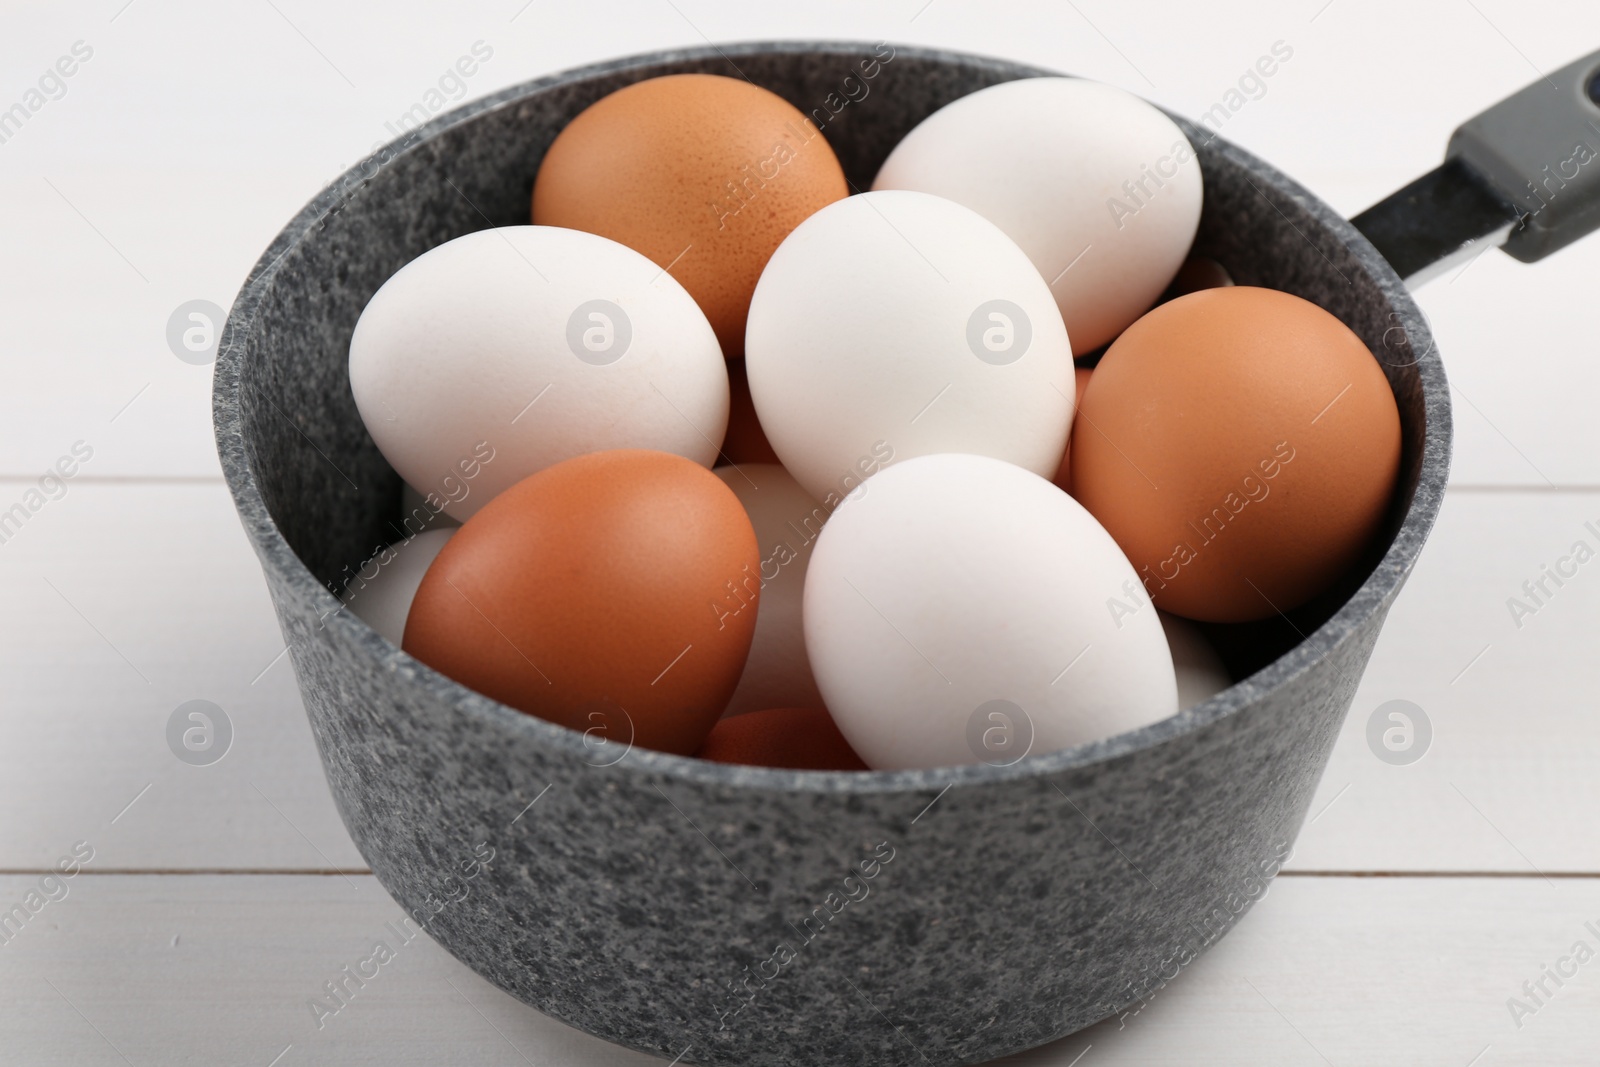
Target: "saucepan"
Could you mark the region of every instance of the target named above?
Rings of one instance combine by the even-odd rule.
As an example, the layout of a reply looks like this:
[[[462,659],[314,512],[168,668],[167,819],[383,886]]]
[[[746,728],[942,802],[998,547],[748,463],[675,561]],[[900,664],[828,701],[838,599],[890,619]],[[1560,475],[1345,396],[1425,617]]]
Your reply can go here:
[[[432,247],[481,227],[526,223],[531,182],[554,135],[587,105],[632,81],[677,72],[739,73],[811,113],[868,57],[879,60],[871,91],[833,113],[824,131],[855,188],[866,189],[889,150],[922,118],[958,97],[999,82],[1054,72],[978,56],[865,43],[781,42],[668,51],[586,67],[509,88],[415,129],[341,176],[284,228],[247,279],[226,323],[213,387],[217,448],[244,526],[259,555],[334,799],[349,832],[383,887],[446,950],[513,996],[588,1033],[670,1059],[717,1065],[940,1065],[978,1062],[1058,1039],[1146,997],[1229,931],[1288,857],[1380,628],[1438,513],[1449,464],[1452,418],[1444,368],[1407,285],[1494,242],[1522,260],[1546,255],[1600,223],[1600,168],[1570,162],[1600,138],[1595,55],[1544,79],[1456,130],[1442,167],[1350,222],[1285,175],[1204,127],[1174,116],[1198,150],[1206,194],[1195,252],[1221,263],[1237,282],[1287,290],[1330,310],[1364,340],[1392,386],[1403,424],[1400,483],[1378,545],[1346,585],[1284,618],[1210,630],[1237,684],[1172,718],[1113,738],[1005,765],[846,774],[737,767],[636,749],[620,759],[575,731],[511,710],[427,668],[340,607],[336,592],[374,548],[396,538],[402,485],[361,425],[345,363],[352,329],[369,296],[402,265]]]

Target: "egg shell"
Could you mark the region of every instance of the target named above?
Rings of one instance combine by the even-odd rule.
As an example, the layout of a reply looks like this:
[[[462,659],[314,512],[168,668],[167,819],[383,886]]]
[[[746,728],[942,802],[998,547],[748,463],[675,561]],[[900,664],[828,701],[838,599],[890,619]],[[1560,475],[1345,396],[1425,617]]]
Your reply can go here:
[[[1155,611],[1135,609],[1140,587],[1132,567],[1086,510],[1044,478],[998,460],[970,455],[937,455],[906,460],[874,476],[832,515],[813,551],[804,593],[804,629],[813,671],[828,708],[843,734],[869,766],[884,769],[1008,762],[1113,735],[1169,717],[1178,709],[1171,655]]]
[[[601,234],[638,250],[678,279],[705,311],[729,359],[742,353],[746,314],[758,276],[775,248],[800,221],[823,206],[847,196],[848,187],[836,156],[814,123],[779,96],[742,79],[705,74],[679,74],[644,80],[614,92],[587,108],[561,131],[543,158],[533,187],[532,222]]]
[[[1192,256],[1184,262],[1163,296],[1168,299],[1209,288],[1232,287],[1235,283],[1229,273],[1217,260],[1201,256]]]
[[[813,678],[806,652],[802,622],[802,603],[806,569],[817,538],[829,515],[781,466],[774,464],[741,464],[712,470],[739,499],[754,527],[760,553],[760,608],[751,647],[740,681],[724,712],[725,717],[777,707],[821,706],[822,699]]]
[[[723,763],[805,770],[861,771],[869,769],[847,742],[827,711],[819,707],[760,709],[733,719],[725,718],[714,727],[696,755],[702,759]]]
[[[1043,77],[1004,82],[962,97],[927,117],[898,144],[877,174],[873,189],[910,189],[946,197],[976,210],[1014,238],[1050,283],[1077,355],[1102,347],[1154,303],[1179,269],[1195,237],[1202,203],[1202,177],[1192,146],[1177,125],[1156,107],[1118,88],[1079,78]]]
[[[547,227],[517,226],[476,231],[435,247],[402,268],[373,295],[355,327],[349,350],[350,385],[363,422],[380,450],[401,477],[458,520],[467,519],[499,492],[540,469],[582,453],[618,448],[645,448],[674,452],[709,468],[726,427],[729,397],[725,365],[710,325],[684,289],[638,252],[593,234]]]
[[[730,464],[781,464],[762,428],[750,393],[745,362],[739,359],[728,364],[730,407],[727,431],[721,449],[721,461]]]
[[[427,569],[455,532],[455,526],[441,529],[428,530],[387,546],[364,564],[347,582],[341,598],[354,614],[397,646],[401,645],[406,622],[414,597]]]
[[[963,451],[1003,459],[1048,477],[1058,469],[1071,421],[1075,386],[1068,338],[1047,286],[1023,252],[993,224],[958,204],[919,192],[862,193],[826,207],[799,225],[773,256],[755,291],[747,334],[746,367],[759,420],[783,465],[814,498],[829,508],[876,470],[912,456]]]
[[[427,528],[458,528],[462,522],[434,505],[442,502],[436,497],[434,501],[430,502],[427,494],[421,492],[402,481],[400,507],[402,519],[409,530],[416,527]]]
[[[1232,680],[1218,653],[1196,623],[1165,612],[1158,612],[1173,660],[1177,684],[1180,710],[1200,704],[1231,686]]]
[[[441,673],[512,707],[582,731],[602,728],[605,740],[683,754],[692,754],[720,715],[742,671],[759,611],[758,552],[754,533],[736,496],[713,473],[680,456],[641,450],[614,450],[576,457],[531,476],[501,494],[459,529],[421,581],[406,627],[404,649]]]
[[[1378,363],[1357,335],[1327,311],[1289,293],[1236,285],[1191,293],[1158,306],[1123,333],[1101,359],[1083,399],[1082,420],[1093,429],[1077,438],[1072,451],[1073,492],[1124,549],[1160,609],[1207,622],[1242,622],[1291,611],[1330,586],[1358,560],[1382,522],[1394,491],[1400,460],[1400,422],[1393,394]]]
[[[1075,402],[1073,427],[1065,450],[1053,480],[1054,484],[1066,492],[1071,493],[1071,438],[1079,431],[1079,423],[1076,413],[1081,410],[1082,398],[1092,375],[1092,368],[1077,367],[1075,371]]]

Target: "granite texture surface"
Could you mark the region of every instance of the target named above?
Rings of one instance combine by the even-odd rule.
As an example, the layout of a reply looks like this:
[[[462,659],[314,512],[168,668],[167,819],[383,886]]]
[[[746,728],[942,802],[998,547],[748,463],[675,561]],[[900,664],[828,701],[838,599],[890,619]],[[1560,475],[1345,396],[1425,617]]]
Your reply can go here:
[[[940,1065],[978,1062],[1059,1038],[1144,998],[1229,929],[1289,853],[1383,619],[1436,517],[1447,473],[1451,419],[1444,373],[1419,312],[1392,271],[1348,223],[1281,173],[1188,123],[1203,162],[1207,197],[1198,245],[1240,280],[1297,292],[1334,312],[1366,340],[1392,382],[1403,418],[1402,484],[1384,540],[1348,586],[1282,621],[1213,631],[1240,682],[1210,701],[1135,733],[1005,766],[846,774],[739,768],[605,745],[482,698],[419,664],[340,607],[333,589],[379,545],[399,537],[399,485],[358,419],[345,373],[348,338],[367,297],[403,263],[440,242],[484,226],[525,223],[532,180],[543,151],[566,120],[613,88],[660,73],[697,70],[747,77],[826,119],[823,131],[860,189],[902,133],[940,105],[991,83],[1048,72],[976,57],[859,43],[781,43],[708,48],[623,60],[530,82],[442,117],[351,170],[292,220],[252,273],[229,315],[215,376],[216,443],[243,523],[261,559],[333,794],[347,827],[382,884],[451,954],[534,1008],[608,1040],[689,1063],[739,1065]],[[879,62],[868,93],[831,114],[865,59]]]

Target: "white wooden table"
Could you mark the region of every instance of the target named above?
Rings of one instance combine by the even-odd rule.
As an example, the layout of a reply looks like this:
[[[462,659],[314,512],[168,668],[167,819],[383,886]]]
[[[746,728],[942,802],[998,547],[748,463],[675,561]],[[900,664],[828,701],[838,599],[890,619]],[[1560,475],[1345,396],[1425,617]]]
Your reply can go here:
[[[320,1030],[307,1001],[400,913],[365,869],[331,805],[256,561],[237,523],[211,444],[208,370],[175,359],[164,338],[168,315],[192,298],[227,306],[254,258],[305,199],[375,143],[478,40],[494,52],[463,88],[470,97],[567,66],[660,47],[767,37],[881,38],[994,53],[1110,81],[1190,115],[1207,110],[1279,39],[1294,54],[1223,130],[1351,213],[1433,166],[1456,122],[1600,43],[1600,8],[1589,2],[1310,0],[1188,4],[895,2],[776,5],[686,0],[577,5],[550,0],[363,5],[287,0],[99,0],[85,5],[9,5],[0,34],[0,112],[81,41],[92,53],[0,147],[0,506],[23,501],[44,470],[83,441],[93,457],[0,548],[0,910],[31,899],[43,906],[0,946],[0,1062],[23,1064],[644,1064],[651,1061],[537,1016],[420,939]],[[1593,293],[1600,238],[1528,267],[1493,252],[1422,291],[1456,390],[1455,473],[1438,528],[1388,623],[1287,872],[1233,933],[1132,1016],[1016,1059],[1026,1064],[1479,1065],[1600,1063],[1600,960],[1562,963],[1579,941],[1600,952],[1600,656],[1600,562],[1589,563],[1519,628],[1506,603],[1600,519],[1600,374]],[[224,707],[237,733],[226,759],[202,768],[175,760],[164,737],[174,707],[197,697]],[[1392,698],[1424,707],[1435,732],[1428,754],[1408,767],[1380,762],[1364,739],[1368,715]],[[75,848],[93,855],[69,881],[46,878]]]

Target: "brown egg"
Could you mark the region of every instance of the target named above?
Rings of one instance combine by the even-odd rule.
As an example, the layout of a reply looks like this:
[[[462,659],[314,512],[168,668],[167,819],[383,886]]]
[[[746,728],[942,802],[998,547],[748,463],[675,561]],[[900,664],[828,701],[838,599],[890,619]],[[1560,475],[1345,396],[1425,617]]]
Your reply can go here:
[[[753,712],[722,720],[716,724],[696,755],[702,759],[726,763],[803,770],[868,770],[867,766],[850,746],[827,711],[819,708],[787,708]]]
[[[730,404],[727,429],[721,451],[722,462],[734,464],[780,464],[779,460],[767,438],[756,413],[743,361],[736,361],[728,365]]]
[[[631,247],[670,271],[704,310],[728,359],[742,357],[748,306],[759,275],[778,244],[807,216],[848,194],[847,182],[832,150],[810,119],[777,95],[739,79],[703,74],[682,74],[649,79],[611,93],[581,113],[556,137],[539,168],[532,196],[532,223],[591,231]]]
[[[1230,287],[1235,284],[1227,270],[1218,261],[1202,256],[1192,256],[1183,263],[1170,285],[1161,298],[1163,302],[1179,296],[1209,288]]]
[[[1104,355],[1084,396],[1072,456],[1072,483],[1077,499],[1104,525],[1131,560],[1158,608],[1203,621],[1234,622],[1263,618],[1295,608],[1329,587],[1358,558],[1382,521],[1395,486],[1400,456],[1400,422],[1393,394],[1378,363],[1360,339],[1334,316],[1302,298],[1265,288],[1235,287],[1201,290],[1156,307],[1128,328]]]
[[[682,754],[694,753],[718,718],[740,678],[757,619],[760,559],[755,534],[737,497],[711,472],[680,456],[645,450],[616,450],[581,455],[540,471],[501,493],[462,526],[427,571],[414,599],[404,633],[403,649],[442,673],[512,707],[579,730],[602,730],[604,739]]]
[[[1071,472],[1071,447],[1072,437],[1076,435],[1078,423],[1077,412],[1081,412],[1083,397],[1093,371],[1089,368],[1075,367],[1075,415],[1073,425],[1063,457],[1053,481],[1059,488],[1068,493],[1072,493]]]

